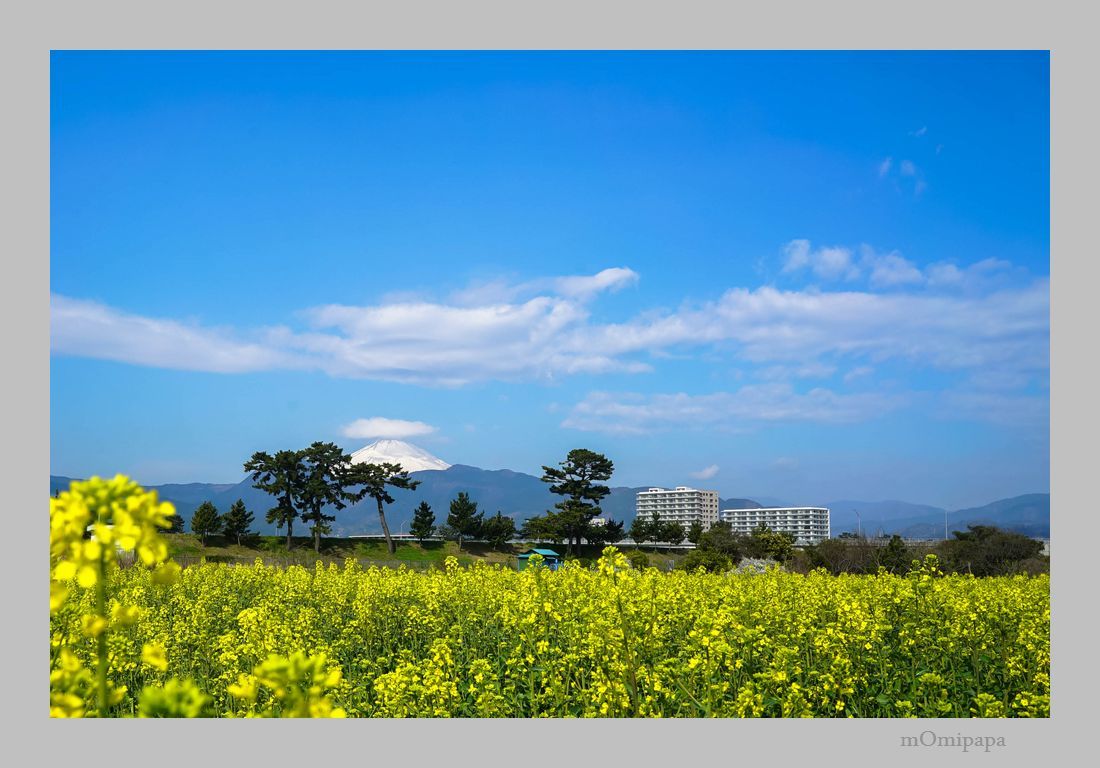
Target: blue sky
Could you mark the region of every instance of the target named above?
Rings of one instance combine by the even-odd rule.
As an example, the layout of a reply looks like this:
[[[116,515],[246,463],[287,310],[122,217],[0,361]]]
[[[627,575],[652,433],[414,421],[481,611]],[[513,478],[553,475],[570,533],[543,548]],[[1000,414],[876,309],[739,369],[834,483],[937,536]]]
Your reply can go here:
[[[126,472],[142,482],[236,482],[250,453],[332,440],[352,450],[379,437],[405,438],[454,463],[532,472],[583,445],[615,460],[614,485],[693,484],[731,495],[767,495],[795,503],[894,498],[957,507],[1049,488],[1049,66],[1046,52],[904,53],[226,53],[54,52],[51,63],[51,473],[77,476]]]

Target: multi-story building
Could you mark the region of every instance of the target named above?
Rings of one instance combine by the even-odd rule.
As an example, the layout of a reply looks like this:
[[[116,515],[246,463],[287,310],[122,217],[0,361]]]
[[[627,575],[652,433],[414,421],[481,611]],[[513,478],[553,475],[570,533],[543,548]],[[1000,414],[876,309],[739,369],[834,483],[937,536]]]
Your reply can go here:
[[[681,486],[671,489],[655,487],[637,493],[636,502],[636,517],[645,520],[651,520],[655,512],[661,522],[679,522],[686,530],[696,521],[706,530],[718,520],[719,497],[717,491],[700,490]]]
[[[795,543],[799,545],[816,544],[830,537],[830,513],[828,508],[807,507],[792,507],[788,508],[722,509],[719,515],[720,520],[731,525],[733,532],[747,534],[762,524],[774,531],[791,533],[795,538]]]

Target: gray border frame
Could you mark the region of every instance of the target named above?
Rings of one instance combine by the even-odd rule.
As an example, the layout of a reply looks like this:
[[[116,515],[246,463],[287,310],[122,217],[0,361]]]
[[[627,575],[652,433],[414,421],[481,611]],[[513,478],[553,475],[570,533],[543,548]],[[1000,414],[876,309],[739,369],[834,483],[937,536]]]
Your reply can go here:
[[[9,604],[3,650],[9,687],[0,699],[12,758],[61,765],[71,761],[111,764],[132,759],[159,765],[237,762],[268,764],[372,762],[387,758],[405,762],[583,764],[607,760],[668,766],[687,760],[732,763],[754,760],[783,765],[798,762],[913,765],[972,761],[977,753],[943,749],[901,749],[899,737],[931,729],[944,735],[1004,735],[1007,745],[988,754],[1013,764],[1088,750],[1086,731],[1096,677],[1092,638],[1097,637],[1087,549],[1098,541],[1086,483],[1097,411],[1090,401],[1096,320],[1086,297],[1098,271],[1088,250],[1096,164],[1094,87],[1088,74],[1099,69],[1086,12],[1069,2],[1045,3],[928,0],[919,4],[839,0],[828,2],[775,2],[744,10],[729,3],[567,0],[550,3],[492,0],[374,4],[317,0],[311,3],[194,0],[177,4],[116,0],[86,3],[53,1],[7,13],[2,73],[5,80],[4,196],[8,242],[1,308],[7,348],[16,350],[5,381],[12,424],[1,454],[10,496],[6,526],[11,541],[2,560]],[[42,535],[43,518],[18,513],[42,505],[38,482],[48,458],[48,383],[49,49],[172,49],[406,49],[844,49],[1046,49],[1051,51],[1052,191],[1052,282],[1051,478],[1058,556],[1053,571],[1053,718],[1043,721],[666,721],[359,721],[339,725],[310,722],[225,725],[230,721],[63,723],[46,717],[42,638],[25,627],[44,625],[45,578],[30,592],[18,589],[43,561],[35,543]]]

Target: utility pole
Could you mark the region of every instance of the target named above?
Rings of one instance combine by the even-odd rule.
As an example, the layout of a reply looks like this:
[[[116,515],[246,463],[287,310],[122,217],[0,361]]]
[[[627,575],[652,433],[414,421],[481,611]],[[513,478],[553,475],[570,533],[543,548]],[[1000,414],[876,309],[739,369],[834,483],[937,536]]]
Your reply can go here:
[[[862,538],[861,531],[861,516],[859,510],[853,509],[857,517],[857,538]]]

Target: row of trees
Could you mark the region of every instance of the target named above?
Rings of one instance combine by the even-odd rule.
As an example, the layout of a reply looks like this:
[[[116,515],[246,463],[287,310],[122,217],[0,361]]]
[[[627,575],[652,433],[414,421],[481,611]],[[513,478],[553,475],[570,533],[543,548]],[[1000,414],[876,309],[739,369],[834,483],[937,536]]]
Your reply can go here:
[[[209,501],[202,502],[193,514],[190,525],[192,532],[199,536],[204,547],[208,536],[221,534],[229,538],[235,538],[239,546],[244,538],[256,535],[250,528],[254,522],[254,514],[247,509],[242,499],[238,499],[225,514],[221,514],[214,504]],[[182,532],[182,518],[179,518],[179,527]],[[173,519],[173,531],[177,522]]]
[[[294,522],[297,518],[310,525],[315,551],[319,551],[321,537],[330,533],[335,516],[324,512],[326,508],[343,509],[368,497],[376,501],[382,529],[391,555],[396,550],[384,513],[384,505],[394,502],[388,488],[415,489],[419,483],[411,479],[399,463],[351,463],[351,456],[333,443],[314,442],[308,448],[296,451],[282,450],[273,455],[257,451],[244,465],[244,470],[250,474],[255,487],[276,497],[276,505],[267,512],[266,520],[280,529],[286,527],[286,548],[291,549]]]
[[[658,542],[673,545],[678,545],[691,535],[702,535],[702,526],[694,522],[690,532],[686,531],[680,523],[673,521],[662,521],[659,514],[654,512],[651,519],[635,518],[630,528],[630,538],[640,545],[651,541],[655,546]]]
[[[693,526],[690,535],[695,536],[696,548],[682,561],[681,566],[688,569],[703,567],[711,571],[722,571],[737,565],[743,558],[770,559],[783,563],[791,559],[794,553],[794,538],[790,533],[770,530],[766,525],[760,525],[747,534],[736,533],[728,522],[716,522],[705,532]]]
[[[384,507],[394,501],[389,488],[415,489],[418,485],[398,463],[351,464],[351,456],[332,443],[316,442],[299,451],[257,452],[243,465],[257,488],[275,496],[276,504],[267,513],[267,521],[280,529],[286,526],[286,548],[291,549],[294,520],[309,524],[315,548],[319,552],[321,536],[330,533],[335,516],[324,511],[328,509],[340,510],[369,496],[376,501],[382,529],[391,555],[396,549],[387,524]],[[603,455],[586,449],[573,449],[557,467],[543,466],[542,480],[550,484],[550,492],[563,497],[554,509],[527,521],[521,533],[526,536],[567,542],[570,555],[583,539],[596,544],[616,542],[623,537],[622,524],[611,520],[603,525],[592,524],[601,511],[599,503],[611,490],[600,482],[611,478],[614,463]],[[486,520],[464,491],[453,502],[444,533],[454,532],[460,543],[466,538],[480,538],[502,543],[517,534],[513,520],[499,513]],[[425,501],[415,513],[411,532],[423,541],[435,527],[434,514]]]
[[[446,539],[457,540],[460,550],[464,539],[483,539],[495,548],[500,548],[517,534],[513,518],[504,516],[499,510],[495,516],[486,519],[483,512],[478,511],[478,505],[464,492],[460,492],[450,504],[448,516],[444,525],[437,526],[434,512],[429,504],[424,501],[416,508],[410,529],[411,534],[417,538],[421,544],[434,533]]]
[[[885,544],[857,536],[841,536],[805,548],[805,568],[824,568],[835,574],[844,573],[874,574],[881,568],[896,574],[905,574],[928,553],[937,555],[941,569],[946,572],[963,573],[985,576],[1044,572],[1049,569],[1049,560],[1042,557],[1043,543],[1022,534],[986,525],[972,525],[965,531],[953,531],[953,538],[937,543],[910,544],[895,534]]]

